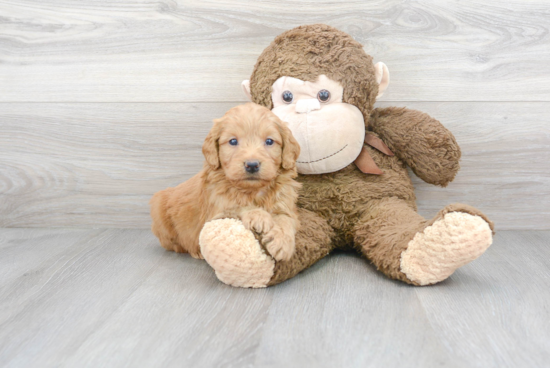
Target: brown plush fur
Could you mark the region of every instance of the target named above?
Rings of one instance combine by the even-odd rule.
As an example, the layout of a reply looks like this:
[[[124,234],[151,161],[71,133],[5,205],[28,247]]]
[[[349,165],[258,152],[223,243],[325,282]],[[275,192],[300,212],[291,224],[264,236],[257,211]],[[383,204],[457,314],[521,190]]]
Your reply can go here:
[[[436,120],[423,113],[403,108],[372,109],[378,91],[372,60],[363,50],[362,46],[345,33],[328,26],[319,24],[298,27],[280,35],[264,51],[257,62],[250,80],[252,100],[271,109],[271,86],[279,77],[286,76],[314,82],[321,73],[341,83],[344,88],[343,102],[355,105],[362,113],[368,130],[383,140],[396,155],[391,158],[366,145],[375,163],[385,173],[381,176],[364,174],[353,164],[337,172],[319,175],[300,175],[298,180],[303,184],[298,203],[305,212],[300,212],[302,226],[296,237],[296,254],[289,261],[276,263],[274,276],[270,284],[282,282],[314,263],[335,248],[355,249],[364,255],[389,277],[415,284],[400,271],[400,256],[414,235],[443,215],[445,209],[431,221],[427,221],[416,213],[415,192],[405,165],[409,165],[417,175],[428,183],[445,186],[454,178],[459,168],[460,150],[452,134]],[[448,207],[454,211],[481,214],[471,207],[457,204]]]
[[[266,48],[258,59],[250,80],[251,95],[253,102],[272,108],[271,93],[273,84],[280,76],[288,76],[307,81],[315,82],[319,75],[323,74],[332,79],[341,83],[344,88],[343,102],[355,105],[363,114],[367,122],[378,92],[378,86],[376,82],[372,57],[365,53],[361,44],[353,39],[350,35],[323,24],[318,24],[294,28],[281,34]]]
[[[308,225],[300,227],[296,235],[296,248],[294,256],[289,260],[276,262],[273,276],[268,285],[268,286],[277,284],[294,276],[317,261],[329,254],[334,248],[334,244],[332,241],[334,234],[333,230],[326,221],[310,211],[298,207],[298,215],[301,221]]]
[[[413,171],[419,177],[428,183],[445,187],[453,180],[459,169],[459,161],[461,154],[459,147],[453,135],[436,120],[424,113],[406,108],[389,107],[382,109],[375,109],[370,118],[370,127],[379,134],[393,152],[397,152],[399,156]]]
[[[263,243],[272,256],[278,260],[287,260],[294,254],[295,235],[298,225],[298,219],[295,205],[300,185],[292,179],[297,176],[295,162],[299,154],[299,146],[286,125],[267,108],[250,103],[230,109],[222,118],[216,120],[203,145],[203,152],[206,160],[203,170],[192,178],[174,188],[169,188],[155,194],[151,200],[152,231],[159,239],[164,248],[177,252],[187,252],[196,258],[202,258],[199,247],[199,234],[205,222],[216,218],[233,217],[239,218],[247,228],[261,234]],[[256,173],[250,173],[245,170],[245,163],[252,160],[260,162],[260,170]],[[231,139],[238,139],[238,145],[228,144]],[[269,138],[274,141],[274,145],[268,145],[264,142]]]

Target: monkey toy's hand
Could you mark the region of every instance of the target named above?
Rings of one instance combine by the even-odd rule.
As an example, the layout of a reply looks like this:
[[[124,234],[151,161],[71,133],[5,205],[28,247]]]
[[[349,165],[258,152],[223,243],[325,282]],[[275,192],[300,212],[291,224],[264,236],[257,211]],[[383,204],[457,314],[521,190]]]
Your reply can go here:
[[[424,113],[406,108],[389,107],[375,109],[371,115],[369,124],[396,156],[403,160],[419,178],[430,184],[445,186],[453,180],[459,169],[460,149],[452,133],[448,130],[437,120]]]

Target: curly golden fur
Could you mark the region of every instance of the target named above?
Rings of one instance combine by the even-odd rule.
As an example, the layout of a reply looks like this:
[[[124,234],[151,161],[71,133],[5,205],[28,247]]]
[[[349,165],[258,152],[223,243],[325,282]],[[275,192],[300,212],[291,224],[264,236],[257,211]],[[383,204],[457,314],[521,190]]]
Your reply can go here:
[[[259,234],[266,249],[277,260],[288,260],[294,253],[296,232],[299,225],[296,204],[300,185],[294,179],[297,175],[295,164],[300,149],[287,126],[267,108],[251,103],[231,108],[222,118],[214,120],[214,125],[203,143],[203,153],[206,160],[202,171],[182,184],[156,193],[151,200],[152,230],[164,248],[177,252],[187,252],[195,258],[202,258],[199,246],[199,234],[205,222],[213,219],[229,217],[239,218],[247,228]]]

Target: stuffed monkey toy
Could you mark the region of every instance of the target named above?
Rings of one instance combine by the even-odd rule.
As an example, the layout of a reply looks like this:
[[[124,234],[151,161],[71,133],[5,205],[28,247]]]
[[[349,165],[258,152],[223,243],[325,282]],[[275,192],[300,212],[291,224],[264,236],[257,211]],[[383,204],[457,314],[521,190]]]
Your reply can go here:
[[[416,212],[415,193],[406,166],[425,182],[444,187],[453,180],[459,168],[460,150],[452,134],[438,121],[424,113],[404,108],[373,108],[376,98],[382,95],[389,83],[389,71],[383,63],[373,64],[373,60],[351,36],[327,25],[317,24],[298,27],[281,34],[260,55],[249,81],[243,81],[244,91],[253,102],[267,107],[288,124],[302,151],[296,163],[302,188],[298,199],[300,227],[296,236],[296,252],[289,261],[276,261],[263,249],[254,236],[236,219],[220,219],[206,223],[200,235],[201,253],[222,282],[238,287],[263,287],[278,284],[294,276],[336,249],[353,250],[364,256],[388,277],[414,285],[429,285],[445,280],[458,268],[479,257],[492,243],[493,223],[477,209],[463,204],[452,204],[445,207],[431,219],[426,220]]]

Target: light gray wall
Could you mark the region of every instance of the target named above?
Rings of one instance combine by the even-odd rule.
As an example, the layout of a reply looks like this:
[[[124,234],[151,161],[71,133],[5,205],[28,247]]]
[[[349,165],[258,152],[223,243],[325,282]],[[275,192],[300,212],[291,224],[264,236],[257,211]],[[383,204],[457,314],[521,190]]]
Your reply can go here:
[[[498,229],[550,229],[550,4],[547,0],[531,1],[319,1],[138,1],[0,0],[0,226],[149,227],[148,200],[155,191],[178,184],[200,170],[202,159],[200,147],[213,119],[220,116],[229,108],[244,101],[239,82],[248,78],[259,54],[280,32],[301,24],[325,22],[353,35],[377,61],[385,61],[391,72],[391,85],[378,106],[405,106],[428,112],[452,130],[463,150],[462,169],[455,181],[443,190],[416,180],[420,212],[428,217],[449,202],[465,202],[481,208],[495,221]]]

